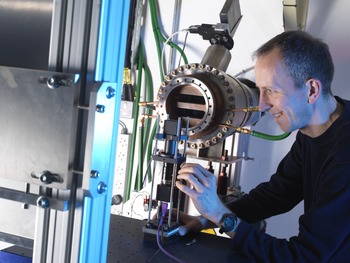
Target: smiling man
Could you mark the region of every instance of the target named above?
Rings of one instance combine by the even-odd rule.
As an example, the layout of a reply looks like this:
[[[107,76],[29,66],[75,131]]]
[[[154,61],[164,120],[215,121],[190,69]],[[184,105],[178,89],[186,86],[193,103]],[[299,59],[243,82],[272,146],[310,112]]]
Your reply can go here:
[[[259,109],[273,115],[281,130],[288,132],[298,130],[296,140],[287,154],[280,163],[275,174],[271,176],[270,181],[261,184],[228,207],[222,204],[216,193],[216,177],[198,164],[185,164],[179,172],[178,179],[187,181],[187,185],[177,182],[177,187],[191,198],[195,206],[202,216],[192,217],[182,214],[180,219],[183,225],[178,232],[183,235],[190,231],[197,231],[215,224],[232,238],[231,245],[234,250],[257,262],[347,262],[350,257],[350,102],[334,96],[331,91],[334,68],[328,46],[320,40],[303,31],[291,31],[281,33],[260,47],[254,54],[256,61],[255,70],[256,84],[260,91]],[[299,217],[299,234],[287,240],[275,238],[254,228],[251,224],[278,214],[289,211],[304,199],[304,214]]]

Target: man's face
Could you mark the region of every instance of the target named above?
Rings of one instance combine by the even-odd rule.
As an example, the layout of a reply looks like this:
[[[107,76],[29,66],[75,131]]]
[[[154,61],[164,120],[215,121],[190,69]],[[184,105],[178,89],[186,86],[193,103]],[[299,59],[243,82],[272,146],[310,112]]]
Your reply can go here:
[[[269,111],[274,117],[281,130],[285,132],[289,132],[306,127],[310,121],[311,113],[310,105],[308,103],[308,89],[305,87],[296,88],[291,77],[287,75],[281,61],[279,52],[276,49],[268,54],[258,58],[255,67],[256,84],[260,91],[259,110],[262,111]]]

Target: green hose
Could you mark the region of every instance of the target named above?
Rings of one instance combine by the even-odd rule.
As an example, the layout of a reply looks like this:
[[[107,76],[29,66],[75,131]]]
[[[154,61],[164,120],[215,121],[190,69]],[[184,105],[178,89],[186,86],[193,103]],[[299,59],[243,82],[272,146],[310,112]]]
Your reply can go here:
[[[158,59],[159,65],[163,65],[162,64],[161,57],[161,51],[160,42],[166,43],[177,50],[179,52],[183,59],[185,64],[188,64],[188,60],[184,52],[179,46],[172,42],[171,41],[167,42],[167,40],[162,34],[159,28],[156,9],[155,0],[149,0],[151,16],[152,26],[157,47]],[[160,67],[161,80],[162,79],[164,78],[161,66]]]
[[[284,133],[280,135],[273,135],[265,134],[260,132],[254,131],[253,130],[251,135],[255,137],[261,138],[267,140],[275,141],[282,140],[288,137],[291,133],[289,132]]]
[[[150,133],[152,121],[149,117],[145,121],[145,127],[143,143],[143,144],[148,146],[144,148],[143,159],[146,158],[146,163],[148,164],[150,160],[152,152],[152,148],[153,140],[155,135],[156,127],[156,123],[154,126],[151,135]],[[144,64],[143,66],[145,74],[145,79],[147,90],[146,97],[146,101],[152,101],[153,99],[153,88],[151,74],[150,70],[148,66]],[[151,170],[147,168],[148,172],[148,181],[150,182],[152,178],[151,177]],[[152,114],[152,110],[148,108],[146,108],[146,114]]]
[[[144,128],[142,123],[139,128],[139,152],[138,150],[139,156],[139,161],[138,165],[137,174],[136,176],[134,190],[138,191],[137,192],[141,190],[142,186],[143,167],[143,144]]]
[[[142,76],[143,54],[143,48],[141,42],[139,45],[138,66],[138,72],[136,88],[135,95],[136,93],[135,100],[133,118],[132,136],[130,150],[130,158],[128,166],[128,168],[127,185],[125,193],[125,201],[129,200],[130,197],[132,180],[133,170],[134,157],[136,141],[137,128],[138,126],[137,124],[138,120],[139,108],[140,96],[141,84]]]
[[[125,196],[125,201],[129,200],[130,196],[133,172],[136,140],[137,126],[139,111],[139,105],[141,85],[142,75],[142,65],[144,68],[146,77],[147,87],[152,88],[150,73],[148,68],[143,65],[143,53],[141,42],[139,46],[138,75],[137,80],[134,113],[134,119],[132,133],[130,160],[128,166],[128,171],[127,184]],[[150,119],[145,119],[145,128],[139,131],[139,140],[141,147],[139,153],[139,160],[137,177],[135,179],[135,188],[139,190],[142,179],[143,161],[147,154],[147,160],[150,160],[152,149],[152,145],[156,130],[156,126],[155,124],[150,135]],[[159,28],[157,16],[155,0],[149,0],[152,26],[155,40],[161,79],[165,78],[162,71],[161,54],[162,53],[161,46],[161,42],[169,44],[168,45],[180,52],[185,64],[189,63],[182,49],[171,41],[167,42],[165,37],[162,34]],[[147,95],[153,97],[152,91],[148,91]],[[148,175],[148,179],[151,180],[151,174],[149,170]],[[144,146],[147,141],[147,152]],[[146,114],[150,114],[150,112],[146,112]]]
[[[239,128],[236,128],[236,131],[240,133],[247,134],[256,137],[261,138],[267,140],[276,141],[284,139],[288,137],[291,133],[289,132],[284,133],[280,135],[271,135],[255,131],[245,128],[241,127],[237,127]]]

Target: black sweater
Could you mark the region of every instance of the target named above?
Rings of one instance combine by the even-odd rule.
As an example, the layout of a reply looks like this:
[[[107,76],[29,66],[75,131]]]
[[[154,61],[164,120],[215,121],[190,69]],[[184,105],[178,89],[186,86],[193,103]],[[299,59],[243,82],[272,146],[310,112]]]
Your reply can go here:
[[[337,97],[335,98],[345,106],[342,115],[323,134],[316,138],[310,138],[299,131],[291,149],[280,163],[276,172],[268,182],[260,184],[248,194],[234,203],[230,207],[242,220],[232,241],[232,247],[238,252],[258,262],[350,262],[350,102]],[[289,240],[275,238],[258,231],[249,224],[290,210],[304,199],[304,213],[299,219],[299,234]]]

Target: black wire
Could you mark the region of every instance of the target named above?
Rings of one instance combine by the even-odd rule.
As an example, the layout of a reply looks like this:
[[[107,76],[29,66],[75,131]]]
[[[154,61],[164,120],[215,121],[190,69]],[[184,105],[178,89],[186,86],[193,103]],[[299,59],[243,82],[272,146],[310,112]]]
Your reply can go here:
[[[125,67],[130,69],[131,67],[131,57],[132,49],[131,51],[133,33],[134,29],[135,17],[137,0],[131,0],[130,5],[129,13],[128,28],[127,41],[126,46],[126,50],[124,66]]]

